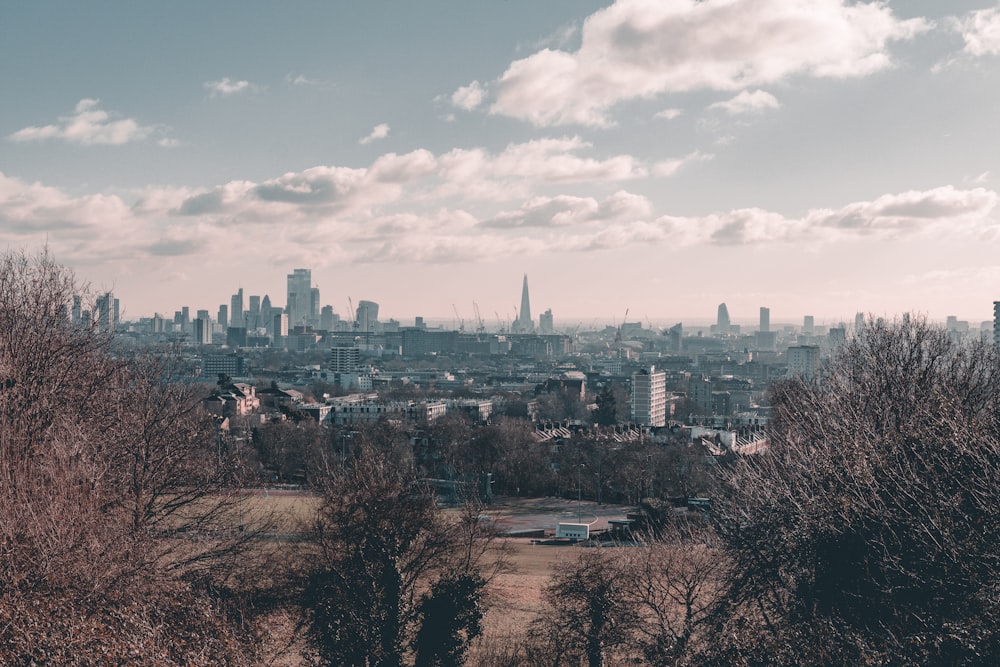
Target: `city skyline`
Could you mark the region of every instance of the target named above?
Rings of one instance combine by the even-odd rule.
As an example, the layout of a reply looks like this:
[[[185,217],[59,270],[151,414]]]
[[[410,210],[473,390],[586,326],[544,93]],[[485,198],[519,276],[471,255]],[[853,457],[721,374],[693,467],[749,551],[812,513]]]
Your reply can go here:
[[[385,318],[448,320],[455,307],[469,323],[476,302],[487,325],[516,313],[521,275],[530,274],[534,313],[552,309],[557,327],[620,320],[627,307],[634,321],[713,321],[717,304],[727,303],[733,323],[754,323],[764,305],[775,324],[813,315],[817,325],[852,320],[856,312],[891,316],[911,310],[941,321],[951,314],[975,324],[992,319],[992,303],[1000,296],[997,214],[1000,137],[994,128],[1000,93],[1000,4],[994,0],[855,2],[815,0],[516,1],[483,5],[363,3],[284,6],[257,2],[136,6],[21,3],[5,8],[0,27],[0,76],[10,103],[0,110],[0,242],[32,252],[44,246],[99,293],[114,291],[127,318],[166,314],[184,305],[214,313],[237,291],[283,301],[292,268],[308,267],[323,302],[348,317],[349,299],[377,301]]]
[[[875,317],[897,319],[905,315],[916,315],[950,327],[959,324],[979,330],[982,325],[994,326],[997,301],[993,303],[994,319],[967,321],[953,313],[940,318],[931,318],[925,313],[909,311],[902,313],[876,313],[859,311],[852,314],[834,317],[818,317],[811,314],[782,313],[772,322],[770,306],[759,306],[751,317],[749,309],[741,308],[735,318],[730,316],[727,302],[719,303],[713,315],[707,312],[663,318],[633,312],[626,307],[625,313],[606,317],[595,315],[555,319],[558,324],[550,332],[544,321],[548,318],[549,328],[557,315],[550,306],[536,318],[525,317],[523,310],[512,310],[502,314],[498,311],[490,311],[476,302],[466,305],[452,304],[452,314],[413,314],[383,313],[384,317],[379,317],[380,304],[371,300],[348,297],[346,308],[340,309],[324,301],[317,301],[312,304],[317,309],[329,310],[341,322],[357,322],[360,331],[370,331],[370,322],[396,322],[402,327],[431,325],[437,327],[474,330],[478,327],[476,317],[482,317],[483,328],[488,332],[505,331],[511,333],[560,333],[582,330],[592,330],[628,322],[650,329],[665,329],[680,324],[721,334],[776,331],[771,325],[799,329],[811,333],[813,327],[833,328],[857,325],[858,318]],[[197,309],[197,313],[214,312],[211,308],[203,309],[187,304],[174,304],[149,315],[131,315],[122,307],[122,322],[135,322],[155,316],[171,321],[171,310],[175,316]],[[247,292],[249,307],[242,310],[251,317],[262,309],[271,312],[272,304],[269,294],[251,294]],[[238,303],[246,303],[242,286],[230,297],[231,304],[218,304],[219,314],[228,309],[234,312]],[[309,280],[310,269],[296,268],[287,277],[290,286],[303,278]],[[529,302],[528,277],[526,273],[522,276],[521,307]],[[290,319],[288,304],[279,303],[272,307]],[[316,319],[304,320],[299,323],[324,329],[317,314]],[[318,297],[318,289],[307,282],[301,288]],[[257,327],[244,324],[248,328],[271,328],[269,323],[259,319]],[[100,303],[109,293],[96,296],[95,309],[100,309]],[[81,306],[79,296],[74,298],[74,317]],[[226,326],[226,322],[210,316],[211,321]],[[232,318],[229,312],[229,325],[233,325]]]

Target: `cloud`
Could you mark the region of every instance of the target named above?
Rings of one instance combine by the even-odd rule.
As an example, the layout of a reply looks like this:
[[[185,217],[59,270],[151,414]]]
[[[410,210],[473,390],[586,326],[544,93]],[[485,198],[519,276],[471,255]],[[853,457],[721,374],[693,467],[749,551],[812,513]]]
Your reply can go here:
[[[647,170],[629,155],[620,155],[602,159],[580,157],[577,153],[593,146],[578,136],[572,137],[539,139],[507,146],[503,152],[493,158],[485,157],[485,164],[478,175],[504,179],[508,178],[531,179],[550,183],[592,181],[619,181],[647,176]],[[464,151],[453,151],[450,156],[461,156]]]
[[[673,120],[683,115],[683,110],[676,108],[669,108],[654,114],[655,119],[656,118],[668,120]]]
[[[290,73],[285,76],[286,83],[295,86],[300,86],[321,87],[327,85],[322,81],[310,78],[302,74],[294,75]]]
[[[424,235],[392,237],[370,244],[362,250],[351,255],[353,261],[361,263],[420,263],[441,264],[491,260],[501,257],[533,255],[546,251],[547,243],[541,240],[530,238],[478,234],[470,236],[450,235]]]
[[[622,191],[618,191],[601,202],[593,198],[563,195],[552,197],[535,197],[526,201],[518,210],[504,211],[492,218],[483,222],[483,226],[500,228],[537,227],[563,227],[648,218],[652,209],[649,200],[642,196]]]
[[[761,112],[770,109],[778,109],[781,105],[775,96],[762,90],[756,90],[752,92],[744,90],[731,99],[712,104],[707,108],[721,110],[731,115],[737,115]]]
[[[755,85],[773,84],[794,76],[845,78],[865,76],[892,66],[889,43],[910,39],[930,26],[924,19],[899,20],[884,3],[855,3],[842,0],[620,0],[585,19],[580,48],[573,52],[547,48],[512,63],[494,84],[495,100],[489,112],[525,120],[537,126],[576,124],[604,128],[614,124],[608,114],[611,108],[624,101],[695,90],[735,91]]]
[[[317,221],[336,216],[343,218],[386,214],[391,207],[423,208],[453,198],[470,205],[480,202],[509,201],[531,196],[532,190],[539,186],[597,181],[603,183],[646,176],[647,170],[631,156],[622,155],[601,159],[579,155],[591,146],[577,137],[546,139],[508,145],[500,154],[492,154],[482,149],[456,149],[440,156],[422,148],[403,154],[389,153],[379,156],[368,167],[318,166],[259,182],[233,181],[213,188],[157,195],[170,215],[184,217],[210,216],[222,225]],[[154,200],[154,195],[146,191],[140,201],[143,207]]]
[[[949,185],[926,191],[909,191],[898,194],[884,195],[872,201],[852,204],[837,211],[815,210],[806,218],[812,224],[844,230],[906,232],[919,230],[934,224],[947,224],[952,228],[971,223],[984,223],[997,205],[997,193],[983,188],[960,190]]]
[[[953,26],[962,36],[964,40],[964,52],[972,56],[980,57],[1000,54],[1000,6],[991,8],[973,11],[961,19],[955,19]]]
[[[673,176],[683,167],[693,162],[698,162],[712,160],[715,156],[712,154],[695,151],[681,158],[671,159],[658,162],[653,166],[653,173],[655,176],[666,177]]]
[[[368,144],[374,141],[384,139],[389,135],[390,127],[388,124],[383,123],[375,126],[372,130],[369,135],[360,139],[359,144]]]
[[[468,85],[459,88],[450,96],[451,104],[456,107],[468,111],[472,111],[481,105],[485,99],[486,95],[486,89],[477,81],[475,80]]]
[[[83,145],[120,145],[131,142],[144,140],[157,129],[153,126],[141,126],[136,120],[129,118],[112,120],[112,114],[99,108],[100,100],[85,98],[78,102],[72,115],[59,118],[59,124],[26,127],[8,136],[9,140],[20,142],[36,141],[50,139],[60,139]]]
[[[518,45],[516,52],[539,50],[550,47],[557,47],[561,48],[567,46],[579,33],[579,24],[576,22],[571,22],[557,29],[552,33],[533,43],[529,46]]]
[[[227,77],[214,81],[210,81],[203,83],[203,87],[209,91],[211,97],[226,97],[245,92],[258,92],[263,91],[264,87],[250,82],[246,80],[234,80]]]
[[[812,209],[800,218],[789,218],[777,213],[756,208],[741,209],[696,218],[660,217],[657,222],[670,230],[687,244],[750,245],[769,243],[817,243],[871,239],[896,239],[915,236],[993,233],[998,226],[992,215],[998,203],[998,193],[985,189],[959,190],[950,185],[925,191],[911,191],[881,196],[872,201],[852,203],[838,209]]]
[[[594,232],[576,235],[563,239],[561,245],[568,250],[579,252],[592,252],[626,247],[632,245],[658,244],[670,240],[669,230],[663,226],[655,223],[641,222],[632,223],[610,226]]]
[[[116,195],[96,194],[72,196],[57,188],[37,183],[29,183],[0,173],[0,242],[11,246],[44,243],[61,259],[83,262],[94,261],[105,262],[127,257],[135,243],[143,243],[142,222],[122,199]]]

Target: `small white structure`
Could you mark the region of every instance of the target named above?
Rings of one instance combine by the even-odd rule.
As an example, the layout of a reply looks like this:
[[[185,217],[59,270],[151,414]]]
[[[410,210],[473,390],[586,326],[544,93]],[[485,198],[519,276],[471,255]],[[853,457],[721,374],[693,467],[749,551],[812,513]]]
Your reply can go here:
[[[589,539],[589,524],[583,523],[558,523],[556,531],[556,538],[565,538],[579,540],[584,540]]]

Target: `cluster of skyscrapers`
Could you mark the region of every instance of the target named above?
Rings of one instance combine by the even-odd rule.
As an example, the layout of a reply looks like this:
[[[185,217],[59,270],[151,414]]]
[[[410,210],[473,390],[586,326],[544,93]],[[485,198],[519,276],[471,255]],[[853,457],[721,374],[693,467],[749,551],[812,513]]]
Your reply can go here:
[[[228,344],[237,346],[258,345],[264,337],[271,341],[289,336],[291,332],[319,330],[328,331],[354,330],[373,333],[379,325],[378,316],[379,305],[375,302],[361,300],[349,319],[343,321],[330,305],[321,306],[319,288],[312,283],[311,269],[297,268],[287,275],[286,306],[274,305],[269,295],[246,295],[242,286],[231,296],[229,303],[219,304],[214,319],[208,310],[198,310],[192,319],[190,308],[186,306],[175,312],[172,320],[157,314],[147,322],[150,333],[184,333],[196,344],[210,344],[221,335]]]

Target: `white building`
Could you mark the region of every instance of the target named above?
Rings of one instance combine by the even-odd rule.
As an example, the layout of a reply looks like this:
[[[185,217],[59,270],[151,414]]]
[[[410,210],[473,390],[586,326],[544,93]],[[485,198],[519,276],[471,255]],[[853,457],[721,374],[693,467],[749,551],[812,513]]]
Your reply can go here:
[[[820,347],[813,345],[801,345],[788,348],[786,357],[789,375],[797,375],[807,378],[812,378],[815,374],[819,365],[820,355]]]
[[[356,347],[331,347],[328,370],[337,373],[347,373],[356,372],[360,365],[360,350]]]
[[[632,390],[631,413],[632,421],[636,423],[654,427],[666,426],[667,395],[666,390],[666,373],[662,371],[657,372],[654,365],[647,370],[642,370],[632,375]]]

